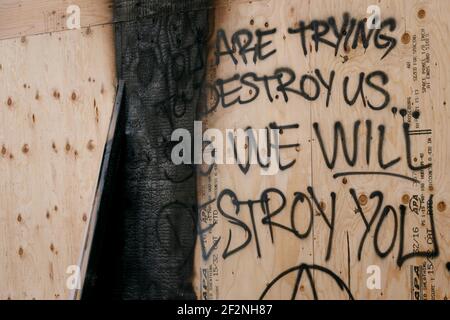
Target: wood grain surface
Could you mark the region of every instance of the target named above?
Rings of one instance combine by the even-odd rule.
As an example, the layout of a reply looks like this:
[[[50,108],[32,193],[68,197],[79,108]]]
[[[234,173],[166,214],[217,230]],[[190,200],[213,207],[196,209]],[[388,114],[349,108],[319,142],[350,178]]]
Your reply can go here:
[[[200,232],[197,245],[194,283],[198,297],[204,299],[349,299],[447,299],[450,293],[450,235],[450,177],[447,170],[450,157],[449,130],[449,75],[447,63],[450,57],[448,12],[450,5],[449,1],[318,1],[265,1],[229,4],[213,11],[213,35],[210,41],[207,79],[214,89],[210,91],[208,104],[217,107],[204,118],[204,129],[266,128],[269,124],[296,125],[280,132],[280,144],[300,145],[280,150],[281,164],[296,163],[274,175],[262,176],[259,164],[251,165],[247,172],[236,165],[215,165],[208,176],[197,179],[199,204],[205,204],[199,212]],[[271,42],[260,51],[268,56],[253,63],[253,51],[248,51],[246,64],[232,35],[240,30],[240,39],[251,41],[247,48],[255,46],[258,30],[268,33],[260,43]],[[365,26],[368,5],[380,6],[381,29],[370,34]],[[264,85],[264,76],[280,76],[284,83],[290,74],[281,67],[288,69],[296,76],[289,88],[302,92],[285,91],[275,77],[267,81],[270,95]],[[235,60],[229,52],[217,57],[217,51],[225,51],[224,39],[217,37],[224,30]],[[346,13],[356,21],[355,29],[342,28]],[[362,24],[367,40],[357,35],[358,23]],[[306,26],[304,47],[299,29],[303,22]],[[228,95],[220,96],[221,80]],[[324,84],[328,84],[333,73],[335,77],[330,90]],[[373,281],[379,274],[380,286]],[[337,27],[337,36],[333,31],[333,21]],[[341,38],[338,48],[331,47]],[[336,160],[332,162],[336,144]]]

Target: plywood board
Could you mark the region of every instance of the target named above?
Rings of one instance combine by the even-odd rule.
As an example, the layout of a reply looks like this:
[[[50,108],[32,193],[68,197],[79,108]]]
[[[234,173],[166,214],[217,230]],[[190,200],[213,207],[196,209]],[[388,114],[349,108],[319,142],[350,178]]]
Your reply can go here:
[[[0,195],[0,299],[64,299],[69,297],[69,288],[65,285],[69,276],[66,272],[70,265],[77,265],[81,251],[82,241],[90,215],[98,175],[115,96],[115,63],[112,25],[103,25],[87,29],[58,32],[0,41],[0,122]]]
[[[86,0],[78,0],[74,1],[62,0],[26,0],[22,1],[12,0],[2,0],[0,3],[0,39],[6,39],[30,35],[67,30],[73,27],[68,28],[67,21],[73,17],[75,13],[71,6],[76,6],[80,9],[76,13],[79,17],[81,27],[95,26],[113,22],[112,10],[113,6],[113,0],[98,0],[94,1]]]
[[[313,299],[447,299],[450,294],[450,211],[450,179],[446,167],[450,159],[450,133],[447,123],[450,119],[447,62],[450,57],[450,48],[446,40],[449,31],[448,14],[450,5],[449,1],[377,1],[381,16],[381,29],[369,33],[365,21],[372,14],[366,10],[373,1],[267,1],[230,4],[213,10],[213,35],[210,41],[207,82],[211,85],[207,102],[212,111],[203,118],[204,129],[266,128],[271,122],[284,127],[279,143],[291,145],[280,150],[281,164],[296,163],[274,175],[263,176],[257,163],[245,171],[234,165],[215,165],[209,175],[198,178],[199,224],[194,283],[198,297],[204,299]],[[245,64],[237,42],[232,41],[233,34],[240,30],[240,38],[250,42],[249,49],[256,44],[256,30],[269,31],[260,43],[271,41],[253,63],[254,51],[247,51]],[[279,76],[284,84],[292,73],[295,77],[286,93],[275,77],[264,83],[264,76]],[[221,80],[228,80],[224,91],[237,90],[224,97],[220,95]],[[217,56],[217,51],[227,51],[223,41],[229,41],[232,52]],[[360,24],[369,40],[355,35]],[[303,44],[300,31],[303,22],[307,27]],[[222,29],[227,37],[218,41]],[[347,12],[349,24],[343,27]],[[333,151],[336,144],[336,158],[333,162]],[[360,78],[362,91],[357,91]]]

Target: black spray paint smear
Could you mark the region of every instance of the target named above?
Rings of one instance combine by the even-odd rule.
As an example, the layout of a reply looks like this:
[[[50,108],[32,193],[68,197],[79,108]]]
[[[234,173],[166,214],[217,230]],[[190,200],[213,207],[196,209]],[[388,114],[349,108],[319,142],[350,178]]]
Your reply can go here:
[[[194,167],[187,165],[174,166],[170,157],[172,145],[170,139],[173,129],[184,128],[192,132],[197,107],[201,100],[201,87],[205,75],[206,41],[208,34],[208,20],[207,9],[209,1],[115,0],[116,61],[118,78],[125,80],[126,89],[124,102],[125,116],[125,133],[120,175],[114,189],[114,209],[109,214],[107,233],[101,253],[101,261],[95,283],[85,296],[89,298],[142,299],[195,299],[192,285],[193,252],[196,236],[196,183]]]

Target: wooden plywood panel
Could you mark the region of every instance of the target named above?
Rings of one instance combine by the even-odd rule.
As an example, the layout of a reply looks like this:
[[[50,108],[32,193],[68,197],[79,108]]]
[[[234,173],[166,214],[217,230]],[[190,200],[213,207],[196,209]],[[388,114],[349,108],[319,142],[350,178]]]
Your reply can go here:
[[[296,160],[293,166],[272,176],[262,176],[256,164],[245,173],[235,165],[217,165],[207,177],[199,178],[199,202],[204,204],[199,213],[201,231],[197,248],[195,284],[199,298],[263,298],[286,299],[293,298],[422,299],[446,299],[450,293],[449,280],[449,241],[450,215],[448,210],[450,179],[445,168],[449,158],[448,105],[449,95],[446,88],[449,82],[446,62],[450,55],[450,49],[444,40],[449,28],[446,18],[450,3],[443,1],[380,1],[381,31],[373,30],[365,48],[362,37],[355,36],[359,21],[368,36],[365,20],[370,1],[316,1],[312,2],[287,0],[239,4],[215,8],[214,31],[210,46],[208,80],[219,91],[218,79],[230,79],[226,91],[242,87],[226,97],[229,103],[240,95],[242,101],[258,96],[247,104],[237,102],[225,107],[217,92],[209,95],[210,101],[220,100],[215,111],[204,117],[204,128],[263,128],[272,121],[280,125],[298,124],[298,128],[290,128],[281,134],[281,144],[301,144],[281,151],[282,163]],[[254,38],[256,29],[267,30],[278,29],[264,39],[274,41],[264,49],[265,54],[276,48],[276,53],[253,64],[253,52],[247,53],[248,64],[244,63],[237,47],[234,51],[236,62],[226,53],[216,65],[215,49],[218,31],[224,30],[230,43],[234,32],[241,30],[250,31]],[[286,205],[274,216],[271,229],[261,205],[261,193],[268,188],[275,188],[286,197]],[[297,77],[290,87],[303,91],[303,95],[288,91],[288,102],[276,79],[269,80],[271,102],[262,77],[282,74],[283,82],[289,74],[276,68],[289,68]],[[271,213],[280,205],[279,196],[272,192],[270,199]],[[260,79],[248,76],[247,80],[259,88],[238,81],[239,77],[253,71]],[[304,44],[298,30],[302,21],[311,26],[306,32]],[[380,288],[372,288],[373,270],[380,275]],[[352,102],[361,75],[363,91]],[[349,26],[341,29],[346,12],[349,16]],[[333,73],[334,78],[331,90],[326,89]],[[336,162],[332,161],[335,143],[337,147]],[[232,190],[237,199],[232,200],[227,189]],[[228,249],[238,249],[231,255],[224,254]],[[351,18],[355,18],[355,28],[350,30]],[[315,27],[320,34],[316,39],[312,36]],[[344,155],[343,144],[347,147],[347,160]],[[330,45],[339,41],[337,50]],[[304,201],[294,201],[299,195]],[[338,30],[333,33],[334,21]],[[345,142],[341,137],[345,130]]]
[[[117,22],[113,17],[113,12],[114,0],[23,0],[19,1],[15,0],[1,0],[0,6],[0,39],[7,39],[11,38],[44,33],[68,30],[67,21],[73,15],[73,11],[68,10],[69,6],[78,6],[80,10],[80,23],[81,27],[86,27],[112,23],[113,21]],[[125,21],[134,19],[137,10],[143,16],[153,15],[158,11],[167,9],[163,5],[150,2],[145,2],[140,3],[139,7],[135,7],[134,2],[132,1],[115,9],[125,12],[120,14],[120,20]],[[230,4],[232,0],[219,2],[217,5],[224,7]],[[185,3],[186,11],[190,8],[189,1]],[[239,0],[239,2],[246,2],[246,0]],[[170,7],[169,3],[166,7]]]
[[[449,273],[445,265],[450,256],[447,232],[450,228],[448,211],[437,210],[440,202],[448,202],[450,179],[444,167],[448,161],[449,135],[444,119],[449,119],[449,112],[445,104],[448,97],[445,87],[449,81],[445,63],[450,54],[449,47],[438,40],[446,34],[448,27],[444,12],[448,12],[448,2],[438,1],[408,3],[391,1],[380,4],[382,19],[395,18],[397,28],[390,34],[398,41],[393,50],[381,60],[386,51],[374,49],[372,41],[366,51],[360,43],[357,48],[341,53],[343,57],[334,58],[333,52],[322,50],[311,58],[314,66],[319,66],[327,75],[334,69],[336,83],[341,85],[347,75],[353,83],[353,94],[360,73],[364,71],[366,79],[372,72],[385,72],[388,81],[385,86],[390,96],[390,102],[381,110],[374,110],[369,103],[376,108],[384,102],[383,97],[365,82],[363,86],[366,108],[361,97],[351,108],[343,100],[343,91],[336,90],[333,94],[329,108],[323,108],[325,96],[311,104],[313,122],[318,122],[328,154],[332,153],[334,125],[341,122],[347,135],[347,146],[351,155],[353,145],[352,135],[355,123],[360,120],[359,147],[356,163],[352,167],[345,159],[341,148],[334,168],[330,169],[324,165],[322,152],[316,141],[313,145],[313,171],[314,189],[323,197],[327,207],[326,214],[331,215],[330,192],[336,192],[336,217],[330,259],[326,261],[326,255],[330,230],[322,220],[315,224],[315,263],[322,265],[327,265],[345,280],[355,297],[374,299],[444,299],[449,293]],[[378,290],[368,290],[366,283],[370,266],[380,267],[382,287]],[[315,278],[320,297],[336,298],[336,291],[326,285],[326,276],[320,274]],[[322,5],[311,7],[311,17],[333,16],[338,11],[339,7]],[[370,0],[340,8],[354,15],[370,5]],[[399,173],[401,178],[383,175],[352,175],[336,176],[347,172]],[[429,258],[401,259],[411,252],[423,252],[429,254]],[[370,156],[366,155],[369,126],[367,121],[371,121]],[[362,213],[370,225],[372,217],[376,215],[364,240],[366,230]],[[412,148],[409,156],[406,152],[407,138]],[[404,124],[408,124],[410,134],[404,136]],[[403,223],[400,205],[405,206]],[[353,188],[360,209],[351,194]],[[414,81],[414,67],[419,74]],[[384,130],[384,140],[380,135],[380,130]],[[438,247],[437,257],[431,258]],[[376,213],[378,203],[381,209]],[[345,298],[345,292],[338,297]]]
[[[66,286],[67,267],[78,263],[84,233],[88,222],[115,94],[115,76],[113,30],[111,24],[88,29],[68,31],[0,41],[0,99],[1,103],[0,114],[1,127],[0,132],[0,189],[2,194],[0,204],[0,283],[0,298],[25,299],[39,298],[54,299],[68,298],[69,290]]]
[[[111,23],[113,19],[112,14],[113,0],[98,0],[94,1],[86,0],[78,0],[74,1],[62,0],[27,0],[23,1],[11,0],[4,0],[0,2],[0,39],[4,39],[43,33],[67,30],[67,21],[74,11],[68,11],[69,6],[74,5],[78,6],[80,10],[80,26],[85,27]]]

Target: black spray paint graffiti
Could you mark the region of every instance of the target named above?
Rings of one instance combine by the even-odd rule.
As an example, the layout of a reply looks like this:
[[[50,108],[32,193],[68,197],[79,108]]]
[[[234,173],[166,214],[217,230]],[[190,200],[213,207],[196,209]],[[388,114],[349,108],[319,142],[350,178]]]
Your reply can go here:
[[[300,42],[302,51],[305,56],[308,56],[308,34],[314,43],[314,48],[317,53],[321,43],[334,49],[336,57],[342,44],[346,52],[349,48],[356,49],[360,40],[365,50],[368,48],[371,40],[373,40],[373,45],[378,49],[386,49],[381,59],[385,58],[395,47],[397,43],[396,39],[383,33],[386,29],[391,32],[395,31],[397,21],[393,18],[388,18],[381,22],[380,29],[376,29],[366,30],[366,23],[365,19],[361,19],[351,18],[348,13],[344,13],[341,28],[338,28],[335,17],[330,17],[325,20],[313,20],[309,23],[299,20],[297,28],[288,28],[288,34],[300,35]],[[236,66],[239,62],[235,55],[239,55],[245,65],[248,63],[247,53],[253,53],[252,63],[265,60],[276,53],[276,48],[268,48],[273,42],[271,39],[278,30],[275,28],[263,30],[259,29],[255,30],[255,38],[249,29],[240,29],[233,33],[230,42],[223,28],[217,31],[215,49],[216,65],[220,64],[222,56],[228,56]],[[332,35],[334,42],[325,37],[329,34]],[[255,44],[253,42],[256,37]]]
[[[259,95],[264,95],[271,104],[276,99],[282,98],[287,104],[290,95],[297,95],[308,101],[316,101],[320,96],[323,89],[326,93],[326,99],[325,106],[329,107],[331,95],[334,87],[335,70],[330,71],[328,76],[324,75],[319,69],[315,69],[313,73],[306,73],[299,76],[289,67],[282,67],[274,70],[273,74],[269,75],[259,75],[254,72],[249,72],[241,74],[237,73],[230,77],[217,79],[214,84],[208,86],[210,94],[214,97],[213,102],[209,107],[209,112],[215,111],[219,104],[224,108],[228,108],[236,104],[241,105],[249,104],[257,99]],[[368,107],[373,110],[383,110],[390,104],[390,94],[384,87],[390,81],[387,75],[384,71],[376,70],[367,74],[362,71],[358,76],[356,89],[352,92],[349,85],[351,81],[350,76],[345,76],[343,80],[342,90],[345,103],[349,106],[353,106],[356,102],[360,100],[364,107]],[[381,101],[377,104],[369,100],[365,95],[369,93],[381,97]]]
[[[288,269],[284,271],[274,278],[267,286],[264,290],[259,298],[261,300],[265,298],[265,297],[276,284],[285,277],[292,273],[297,272],[295,283],[291,295],[291,300],[295,300],[298,294],[300,283],[305,272],[309,283],[315,300],[319,299],[316,288],[316,285],[313,277],[312,272],[319,272],[327,276],[333,280],[340,290],[347,294],[347,295],[350,300],[355,300],[350,290],[343,280],[337,275],[332,271],[322,266],[313,264],[309,265],[303,263],[299,265]]]
[[[226,247],[221,256],[226,259],[244,249],[254,240],[257,258],[263,257],[258,234],[259,225],[267,226],[270,232],[272,243],[274,243],[273,227],[279,228],[290,233],[301,240],[308,238],[315,222],[314,208],[318,211],[320,217],[329,229],[327,250],[325,260],[329,260],[332,254],[333,238],[336,222],[336,206],[337,198],[334,192],[330,192],[331,209],[328,214],[318,199],[317,195],[312,187],[307,187],[307,194],[300,192],[294,193],[294,199],[290,209],[290,225],[279,224],[275,219],[286,210],[286,198],[283,192],[275,188],[270,188],[263,191],[259,199],[239,200],[235,192],[229,189],[222,190],[217,199],[217,209],[230,225]],[[405,253],[404,243],[407,206],[399,205],[400,219],[394,206],[383,204],[383,192],[375,191],[370,194],[370,199],[376,198],[378,202],[375,211],[369,220],[361,206],[354,189],[350,189],[349,191],[355,203],[356,209],[365,225],[365,230],[359,244],[357,256],[360,261],[367,236],[374,230],[373,245],[374,250],[378,257],[384,258],[393,251],[397,239],[399,239],[398,244],[397,264],[400,268],[407,260],[417,257],[436,258],[439,254],[433,211],[433,194],[429,198],[427,206],[430,229],[430,242],[433,246],[433,250]],[[379,236],[389,217],[394,220],[394,227],[391,231],[391,242],[387,248],[381,248]],[[306,209],[308,222],[307,230],[299,230],[296,225],[298,215],[302,213],[301,206]],[[232,228],[237,228],[245,234],[245,239],[237,245],[230,247],[233,235]],[[240,216],[242,208],[247,208],[251,220],[250,227]],[[269,206],[277,197],[280,205],[276,208]],[[233,211],[226,211],[227,204],[232,206]],[[262,218],[256,218],[259,211]],[[256,210],[259,205],[260,210]]]
[[[215,98],[210,110],[215,110],[219,103],[225,108],[238,104],[252,103],[263,91],[271,103],[281,95],[286,103],[289,99],[288,93],[298,95],[309,101],[314,101],[319,98],[323,86],[327,93],[326,106],[329,106],[335,72],[331,71],[326,80],[319,69],[315,69],[313,73],[306,73],[299,77],[298,83],[295,83],[296,75],[292,68],[284,67],[275,70],[272,75],[258,75],[253,72],[248,72],[241,75],[237,74],[225,79],[217,79],[214,84],[208,86]],[[396,27],[396,22],[392,17],[383,21],[380,29],[366,31],[365,19],[357,20],[345,12],[341,28],[337,26],[335,18],[331,17],[325,20],[313,20],[309,24],[304,21],[298,22],[299,28],[288,28],[288,34],[299,34],[301,46],[304,56],[308,55],[307,44],[307,36],[311,31],[311,38],[314,43],[315,51],[318,52],[320,43],[333,48],[337,56],[341,44],[347,52],[351,42],[351,48],[356,49],[360,40],[364,49],[368,49],[371,39],[376,49],[386,49],[381,59],[387,56],[396,45],[397,40],[383,33],[386,28],[392,33]],[[236,30],[229,40],[223,28],[217,31],[215,42],[215,63],[219,65],[224,56],[229,58],[236,66],[239,62],[238,56],[245,65],[249,60],[247,55],[251,52],[253,64],[265,60],[276,54],[277,49],[273,47],[273,36],[278,32],[276,28],[264,30],[257,29],[254,36],[251,31],[244,29]],[[381,110],[387,107],[390,101],[389,93],[383,88],[388,82],[388,76],[382,71],[378,70],[367,74],[360,72],[356,92],[350,95],[348,88],[350,79],[347,75],[344,79],[343,86],[344,100],[350,107],[361,97],[363,105],[375,110]],[[364,83],[369,88],[376,91],[383,96],[383,102],[377,105],[367,100],[364,90]],[[334,42],[325,37],[331,33],[335,38]],[[245,92],[251,92],[249,97],[243,98]],[[271,89],[272,82],[277,86]]]
[[[284,144],[279,142],[275,145],[272,141],[269,133],[271,129],[279,130],[279,133],[282,134],[287,130],[299,128],[299,124],[295,123],[291,124],[279,125],[275,122],[271,122],[268,126],[265,127],[266,131],[266,140],[265,144],[267,147],[266,154],[262,154],[255,137],[252,127],[247,127],[244,131],[246,135],[246,144],[248,147],[244,156],[246,161],[242,164],[238,156],[237,147],[237,137],[230,133],[229,138],[234,150],[234,158],[238,164],[239,169],[245,174],[247,174],[250,168],[250,164],[255,153],[256,155],[257,163],[262,168],[268,168],[271,163],[271,153],[275,152],[279,170],[283,171],[289,169],[296,163],[296,159],[292,159],[287,163],[283,164],[281,160],[281,151],[289,149],[295,149],[299,147],[300,143],[288,143]],[[260,158],[264,158],[268,159],[265,164]],[[277,147],[275,151],[271,150],[276,146]]]
[[[348,51],[350,44],[352,49],[356,49],[360,40],[366,50],[367,49],[373,35],[373,45],[378,49],[386,49],[381,59],[385,58],[394,48],[397,43],[396,39],[381,32],[386,28],[391,32],[395,31],[397,21],[393,18],[388,18],[381,22],[380,29],[375,29],[366,30],[366,19],[357,20],[356,18],[350,18],[349,13],[344,13],[342,25],[339,30],[335,18],[330,16],[327,20],[313,20],[308,24],[300,20],[298,28],[289,28],[288,31],[291,34],[299,34],[304,56],[308,55],[307,44],[307,31],[312,31],[311,39],[314,41],[316,53],[319,49],[319,44],[322,43],[335,49],[335,56],[337,56],[341,44],[343,45],[344,51]],[[333,34],[335,42],[326,39],[327,34]],[[353,35],[353,41],[350,40]]]
[[[208,202],[204,207],[216,202],[218,210],[230,225],[226,247],[222,254],[223,260],[245,249],[254,239],[257,257],[262,258],[262,250],[259,243],[258,232],[260,225],[266,225],[269,229],[272,243],[275,242],[273,228],[278,228],[291,234],[301,240],[309,237],[313,228],[314,223],[321,223],[315,221],[314,209],[318,211],[325,224],[329,229],[328,244],[325,261],[330,259],[332,250],[334,229],[336,224],[336,195],[333,191],[330,195],[331,203],[331,214],[326,212],[317,197],[312,187],[307,187],[307,194],[300,192],[295,192],[293,202],[290,208],[290,225],[285,225],[276,221],[287,208],[285,194],[276,188],[269,188],[263,191],[259,199],[241,201],[231,189],[225,189],[219,194],[218,198]],[[363,211],[355,190],[350,188],[349,192],[355,203],[356,209],[364,223],[365,229],[359,243],[357,257],[360,262],[364,245],[369,234],[373,232],[373,250],[378,257],[384,259],[393,251],[398,238],[397,264],[400,269],[407,260],[419,257],[430,259],[439,257],[439,249],[433,211],[433,195],[430,196],[427,202],[427,211],[430,225],[428,241],[433,249],[421,251],[415,248],[412,252],[405,252],[404,242],[407,213],[407,207],[403,205],[398,206],[398,211],[391,205],[383,203],[384,196],[381,191],[375,191],[371,193],[369,198],[377,201],[375,210],[369,220],[367,213]],[[296,281],[290,298],[295,299],[304,273],[306,274],[313,294],[314,299],[319,299],[311,270],[323,273],[333,281],[341,291],[347,294],[349,299],[353,299],[351,291],[341,278],[328,268],[318,265],[301,264],[284,271],[274,278],[267,286],[259,298],[263,299],[279,280],[292,273],[297,272]],[[206,249],[203,236],[216,226],[214,224],[199,230],[199,239],[201,246],[203,259],[207,260],[213,251],[218,249],[219,237],[210,248]],[[390,234],[390,242],[387,247],[381,247],[380,242],[380,234],[387,226],[388,218],[393,220],[393,227],[386,231]],[[233,232],[237,228],[244,232],[246,238],[239,244],[231,247]],[[296,225],[297,219],[308,219],[308,224],[304,230],[299,230]],[[251,225],[244,222],[242,217],[244,207],[250,216]],[[225,212],[226,201],[233,207],[233,212]],[[274,208],[269,205],[278,197],[279,206]],[[305,218],[298,217],[302,213],[307,212]],[[257,218],[258,210],[261,214],[262,218]],[[260,224],[257,228],[256,221]],[[260,206],[260,210],[256,209]]]
[[[260,239],[264,227],[268,228],[272,244],[276,243],[276,228],[290,234],[299,240],[310,239],[315,223],[326,226],[328,241],[325,254],[326,262],[332,257],[336,222],[339,218],[336,209],[338,200],[335,192],[330,193],[330,206],[323,206],[313,187],[308,186],[305,192],[295,192],[292,203],[288,206],[285,193],[274,187],[263,190],[260,197],[243,200],[233,190],[225,189],[209,204],[216,203],[218,211],[228,225],[228,234],[217,238],[207,247],[203,237],[213,233],[216,223],[208,224],[206,228],[197,228],[203,259],[207,260],[218,247],[219,241],[225,241],[222,259],[228,259],[253,245],[258,259],[265,255]],[[360,105],[368,110],[381,111],[389,108],[395,117],[399,109],[391,104],[391,95],[388,90],[390,76],[383,70],[344,75],[342,83],[338,83],[335,69],[325,74],[321,69],[303,70],[303,74],[297,74],[292,67],[279,67],[267,74],[252,72],[237,73],[214,81],[206,86],[210,97],[202,115],[216,111],[218,106],[225,108],[253,103],[260,96],[272,103],[277,100],[288,103],[292,96],[298,96],[307,101],[316,101],[324,97],[325,107],[333,107],[332,95],[337,89],[342,90],[340,95],[347,106]],[[419,185],[418,179],[390,171],[386,171],[404,162],[415,174],[431,167],[431,162],[418,164],[413,161],[413,135],[431,134],[431,130],[410,130],[411,124],[405,120],[409,112],[405,109],[400,109],[404,147],[400,155],[392,156],[386,154],[386,138],[390,133],[387,124],[373,124],[371,119],[353,122],[353,133],[346,136],[343,122],[335,121],[330,153],[323,127],[317,122],[312,123],[313,141],[318,141],[325,164],[330,170],[334,170],[341,150],[346,164],[351,168],[360,167],[362,160],[368,167],[375,158],[380,171],[342,171],[333,173],[333,178],[354,175],[383,175],[406,180]],[[357,257],[361,260],[368,241],[372,242],[373,251],[377,257],[384,259],[393,254],[397,246],[396,263],[400,269],[408,259],[419,257],[430,259],[440,256],[433,212],[433,194],[427,201],[427,216],[429,224],[427,243],[431,249],[421,251],[416,248],[409,253],[405,247],[405,230],[409,212],[405,205],[396,206],[384,203],[384,193],[378,190],[369,194],[370,201],[378,201],[372,215],[364,211],[354,188],[350,188],[349,192],[365,229],[358,246]],[[342,50],[346,53],[361,44],[365,51],[371,46],[382,51],[381,61],[397,46],[397,40],[388,34],[396,30],[396,20],[392,18],[382,21],[380,30],[367,30],[365,18],[358,20],[345,13],[339,27],[334,16],[324,20],[300,21],[286,32],[296,40],[304,56],[312,55],[321,48],[332,48],[336,57]],[[230,61],[235,65],[259,64],[276,56],[277,50],[274,44],[277,28],[254,30],[240,29],[229,36],[222,28],[217,31],[215,42],[215,65]],[[297,271],[297,278],[291,297],[295,299],[303,274],[307,276],[315,299],[319,298],[311,271],[325,273],[351,300],[353,297],[349,288],[333,271],[318,265],[300,264],[281,273],[269,283],[260,298],[264,298],[279,280]],[[365,125],[365,148],[360,156],[360,128]],[[244,175],[250,170],[250,163],[238,166]],[[295,165],[297,159],[293,159],[280,170],[287,170]],[[290,213],[288,223],[279,222],[280,216]],[[410,112],[411,117],[416,120],[420,117],[420,112],[415,110]],[[269,164],[261,162],[259,152],[255,149],[259,166],[263,167]],[[284,129],[298,128],[299,124],[287,124]],[[306,227],[299,228],[299,221],[308,222]],[[301,144],[297,143],[288,145],[295,148]],[[247,159],[253,151],[249,149]]]
[[[358,158],[358,140],[361,121],[354,122],[353,131],[353,150],[350,155],[347,139],[343,125],[340,121],[335,122],[334,127],[334,135],[332,156],[330,157],[327,152],[324,138],[321,133],[319,123],[313,122],[313,128],[325,162],[329,169],[334,169],[338,154],[339,137],[341,142],[341,146],[346,163],[352,168],[356,165]],[[378,143],[377,158],[380,169],[385,170],[395,165],[401,161],[402,157],[399,156],[386,162],[383,150],[386,129],[385,125],[381,124],[378,127]],[[403,123],[403,131],[405,150],[405,160],[410,170],[415,171],[423,170],[431,167],[431,163],[415,165],[413,163],[411,152],[412,148],[409,127],[411,126],[407,123]],[[402,175],[390,172],[378,171],[352,171],[336,173],[332,176],[336,178],[347,175],[356,175],[379,174],[402,178],[413,182],[418,183],[418,180]],[[371,158],[372,124],[371,120],[365,120],[366,132],[366,145],[365,156],[366,164],[369,165]]]
[[[359,150],[360,145],[359,140],[360,135],[361,120],[356,120],[353,125],[353,129],[352,140],[347,137],[343,123],[339,121],[334,122],[334,131],[332,139],[332,151],[328,152],[327,142],[321,131],[319,122],[314,122],[312,126],[315,140],[319,143],[320,148],[325,164],[329,169],[333,170],[339,155],[339,150],[342,150],[345,161],[349,167],[355,167],[358,163]],[[380,171],[346,171],[334,173],[333,178],[351,175],[384,175],[399,178],[418,183],[417,179],[404,175],[384,170],[386,170],[395,166],[403,159],[411,171],[420,171],[432,167],[432,162],[428,163],[416,165],[413,163],[411,133],[409,124],[405,122],[402,127],[404,142],[404,149],[405,157],[398,156],[394,159],[386,160],[384,147],[386,132],[386,126],[382,124],[378,125],[378,144],[375,146],[376,150],[377,161]],[[261,155],[259,149],[255,147],[257,143],[249,143],[256,141],[250,126],[244,129],[248,145],[253,147],[248,148],[245,155],[246,159],[245,164],[237,163],[243,174],[248,174],[250,167],[250,159],[256,154],[258,164],[262,168],[268,167],[271,163],[263,163],[261,160],[262,156],[270,158],[271,148],[268,148],[266,155]],[[373,121],[369,119],[364,121],[366,135],[365,140],[365,165],[371,165],[372,145],[373,136],[372,131]],[[301,126],[297,123],[287,124],[279,124],[272,122],[265,129],[278,129],[281,134],[287,130],[297,129]],[[297,149],[301,143],[279,143],[279,153],[287,149]],[[279,169],[283,171],[295,166],[296,159],[292,159],[284,165],[279,159]],[[232,134],[229,138],[231,139],[234,147],[234,159],[238,159],[236,147],[236,139]],[[268,134],[266,144],[268,146],[272,146],[270,138]]]
[[[313,188],[308,186],[307,193],[295,192],[293,202],[290,208],[290,225],[284,225],[276,221],[286,208],[286,197],[279,189],[269,188],[263,191],[259,199],[242,201],[237,196],[232,190],[226,189],[221,192],[217,199],[213,199],[197,208],[178,202],[171,203],[163,207],[157,222],[156,229],[157,235],[160,228],[169,228],[172,238],[164,240],[158,235],[158,239],[163,247],[170,245],[170,252],[177,252],[177,245],[181,251],[190,252],[184,259],[188,260],[195,247],[194,243],[186,244],[178,238],[178,228],[171,219],[176,219],[176,214],[189,215],[192,219],[193,231],[193,235],[199,239],[200,245],[203,260],[208,260],[213,252],[217,250],[221,237],[217,238],[210,247],[206,247],[204,237],[215,227],[215,223],[203,228],[195,215],[212,204],[216,202],[218,210],[230,225],[226,247],[222,254],[223,260],[245,249],[251,242],[254,236],[257,257],[262,258],[262,252],[258,238],[257,223],[269,227],[272,243],[275,242],[273,228],[278,228],[291,234],[300,240],[307,239],[312,231],[315,222],[314,208],[318,211],[325,224],[329,228],[328,245],[325,260],[329,260],[331,256],[333,243],[333,235],[336,223],[336,196],[334,192],[330,193],[331,205],[331,213],[327,213],[319,202]],[[407,213],[407,206],[399,205],[399,217],[396,209],[392,206],[383,204],[384,194],[380,191],[373,191],[368,198],[377,200],[376,207],[369,220],[367,213],[363,211],[355,190],[350,188],[349,192],[355,203],[356,209],[364,223],[365,229],[359,243],[357,255],[359,262],[369,233],[373,232],[373,248],[376,255],[383,259],[392,253],[398,238],[397,265],[401,268],[407,260],[419,257],[430,259],[439,257],[439,249],[433,211],[433,194],[427,200],[427,209],[430,227],[429,234],[429,243],[433,246],[432,250],[405,252],[404,242]],[[331,270],[319,265],[300,264],[281,273],[268,284],[260,298],[263,299],[274,285],[281,279],[291,273],[297,271],[297,279],[292,294],[292,300],[296,297],[303,272],[306,273],[315,299],[318,299],[314,281],[311,275],[311,270],[319,271],[330,277],[343,292],[347,293],[349,298],[353,299],[350,290],[340,277]],[[382,229],[386,227],[386,221],[390,218],[394,221],[389,244],[386,248],[381,248],[379,236]],[[231,249],[231,244],[234,228],[238,228],[245,233],[246,237],[244,241]],[[295,224],[302,212],[306,212],[307,226],[304,230],[299,230]],[[240,207],[247,208],[250,216],[251,226],[247,225],[239,216],[242,212]],[[223,208],[227,199],[232,204],[233,212],[226,212]],[[280,205],[276,208],[269,206],[277,197]],[[262,218],[256,218],[257,211],[262,212]],[[170,213],[170,209],[176,209],[180,212]],[[191,246],[186,250],[185,245]]]

